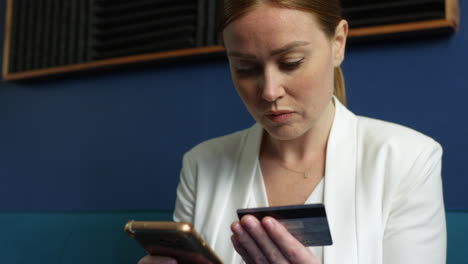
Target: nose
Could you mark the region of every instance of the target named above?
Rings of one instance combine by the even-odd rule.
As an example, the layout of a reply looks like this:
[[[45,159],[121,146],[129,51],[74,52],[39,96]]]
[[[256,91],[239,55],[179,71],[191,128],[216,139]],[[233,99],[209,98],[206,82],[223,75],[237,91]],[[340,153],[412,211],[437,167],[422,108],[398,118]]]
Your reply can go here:
[[[272,70],[265,69],[264,72],[263,76],[259,82],[259,86],[261,93],[262,98],[267,101],[270,102],[274,102],[283,97],[284,93],[284,89],[282,85],[281,79],[281,75],[278,73],[276,73]]]

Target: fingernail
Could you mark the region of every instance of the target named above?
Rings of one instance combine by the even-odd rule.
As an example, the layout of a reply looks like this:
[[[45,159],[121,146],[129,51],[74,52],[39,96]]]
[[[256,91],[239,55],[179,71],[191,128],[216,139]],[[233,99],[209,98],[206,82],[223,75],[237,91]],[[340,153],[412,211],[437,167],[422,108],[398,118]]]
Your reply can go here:
[[[274,221],[269,217],[265,217],[262,222],[263,222],[263,224],[266,228],[273,229],[274,227]]]
[[[242,235],[243,233],[243,231],[241,225],[237,222],[233,224],[233,232],[238,235]]]
[[[249,230],[255,228],[256,226],[255,220],[251,219],[246,219],[248,220],[244,221],[244,223],[243,223]]]
[[[177,264],[177,261],[176,260],[172,258],[161,257],[157,259],[157,263],[164,264]]]

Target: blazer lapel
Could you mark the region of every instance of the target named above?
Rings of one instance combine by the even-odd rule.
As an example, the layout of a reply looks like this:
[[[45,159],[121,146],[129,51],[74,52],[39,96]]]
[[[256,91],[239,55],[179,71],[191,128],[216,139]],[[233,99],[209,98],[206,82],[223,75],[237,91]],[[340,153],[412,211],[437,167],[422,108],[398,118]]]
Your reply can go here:
[[[357,155],[356,151],[357,121],[356,117],[350,112],[335,98],[336,109],[334,122],[331,130],[327,147],[327,151],[325,175],[325,184],[324,201],[333,240],[333,245],[324,247],[324,263],[329,264],[354,264],[358,262],[357,247],[356,222],[355,197],[356,181],[356,159]]]
[[[258,158],[263,128],[257,123],[249,130],[240,152],[239,161],[235,174],[236,176],[231,194],[231,196],[237,203],[231,203],[235,208],[234,212],[238,209],[247,207],[249,202],[252,187],[258,163]]]
[[[230,224],[237,219],[237,215],[236,210],[240,208],[247,208],[250,199],[251,191],[258,161],[258,155],[263,129],[259,124],[256,124],[248,130],[246,135],[239,148],[238,158],[238,162],[232,173],[233,180],[228,192],[225,193],[227,201],[222,203],[219,213],[220,220],[216,223],[223,225],[223,234],[226,238],[219,240],[222,242],[216,244],[216,250],[220,252],[230,252],[232,249],[232,244],[225,241],[230,241],[229,237],[231,233],[230,228]],[[240,263],[240,258],[236,253],[230,260],[224,259],[229,263]],[[229,256],[224,257],[229,258]]]

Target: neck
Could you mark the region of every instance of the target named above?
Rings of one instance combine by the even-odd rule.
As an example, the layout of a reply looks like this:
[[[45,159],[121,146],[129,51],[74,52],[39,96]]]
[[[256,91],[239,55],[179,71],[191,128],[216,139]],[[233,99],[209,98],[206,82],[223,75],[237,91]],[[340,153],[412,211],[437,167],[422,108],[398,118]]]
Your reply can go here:
[[[311,163],[312,164],[325,161],[326,150],[328,139],[334,119],[335,111],[335,107],[333,102],[330,102],[319,120],[301,136],[290,140],[282,140],[276,139],[270,136],[265,132],[262,145],[263,152],[262,154],[270,156],[273,158],[278,159],[284,164],[299,168],[308,169]]]

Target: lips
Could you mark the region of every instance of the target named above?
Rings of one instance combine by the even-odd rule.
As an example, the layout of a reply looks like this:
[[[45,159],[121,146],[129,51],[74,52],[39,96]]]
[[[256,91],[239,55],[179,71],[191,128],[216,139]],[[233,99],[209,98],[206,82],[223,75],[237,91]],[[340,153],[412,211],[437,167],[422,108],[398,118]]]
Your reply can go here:
[[[275,123],[281,123],[285,122],[289,119],[290,119],[294,112],[285,110],[280,110],[278,111],[270,111],[266,113],[266,117]]]

